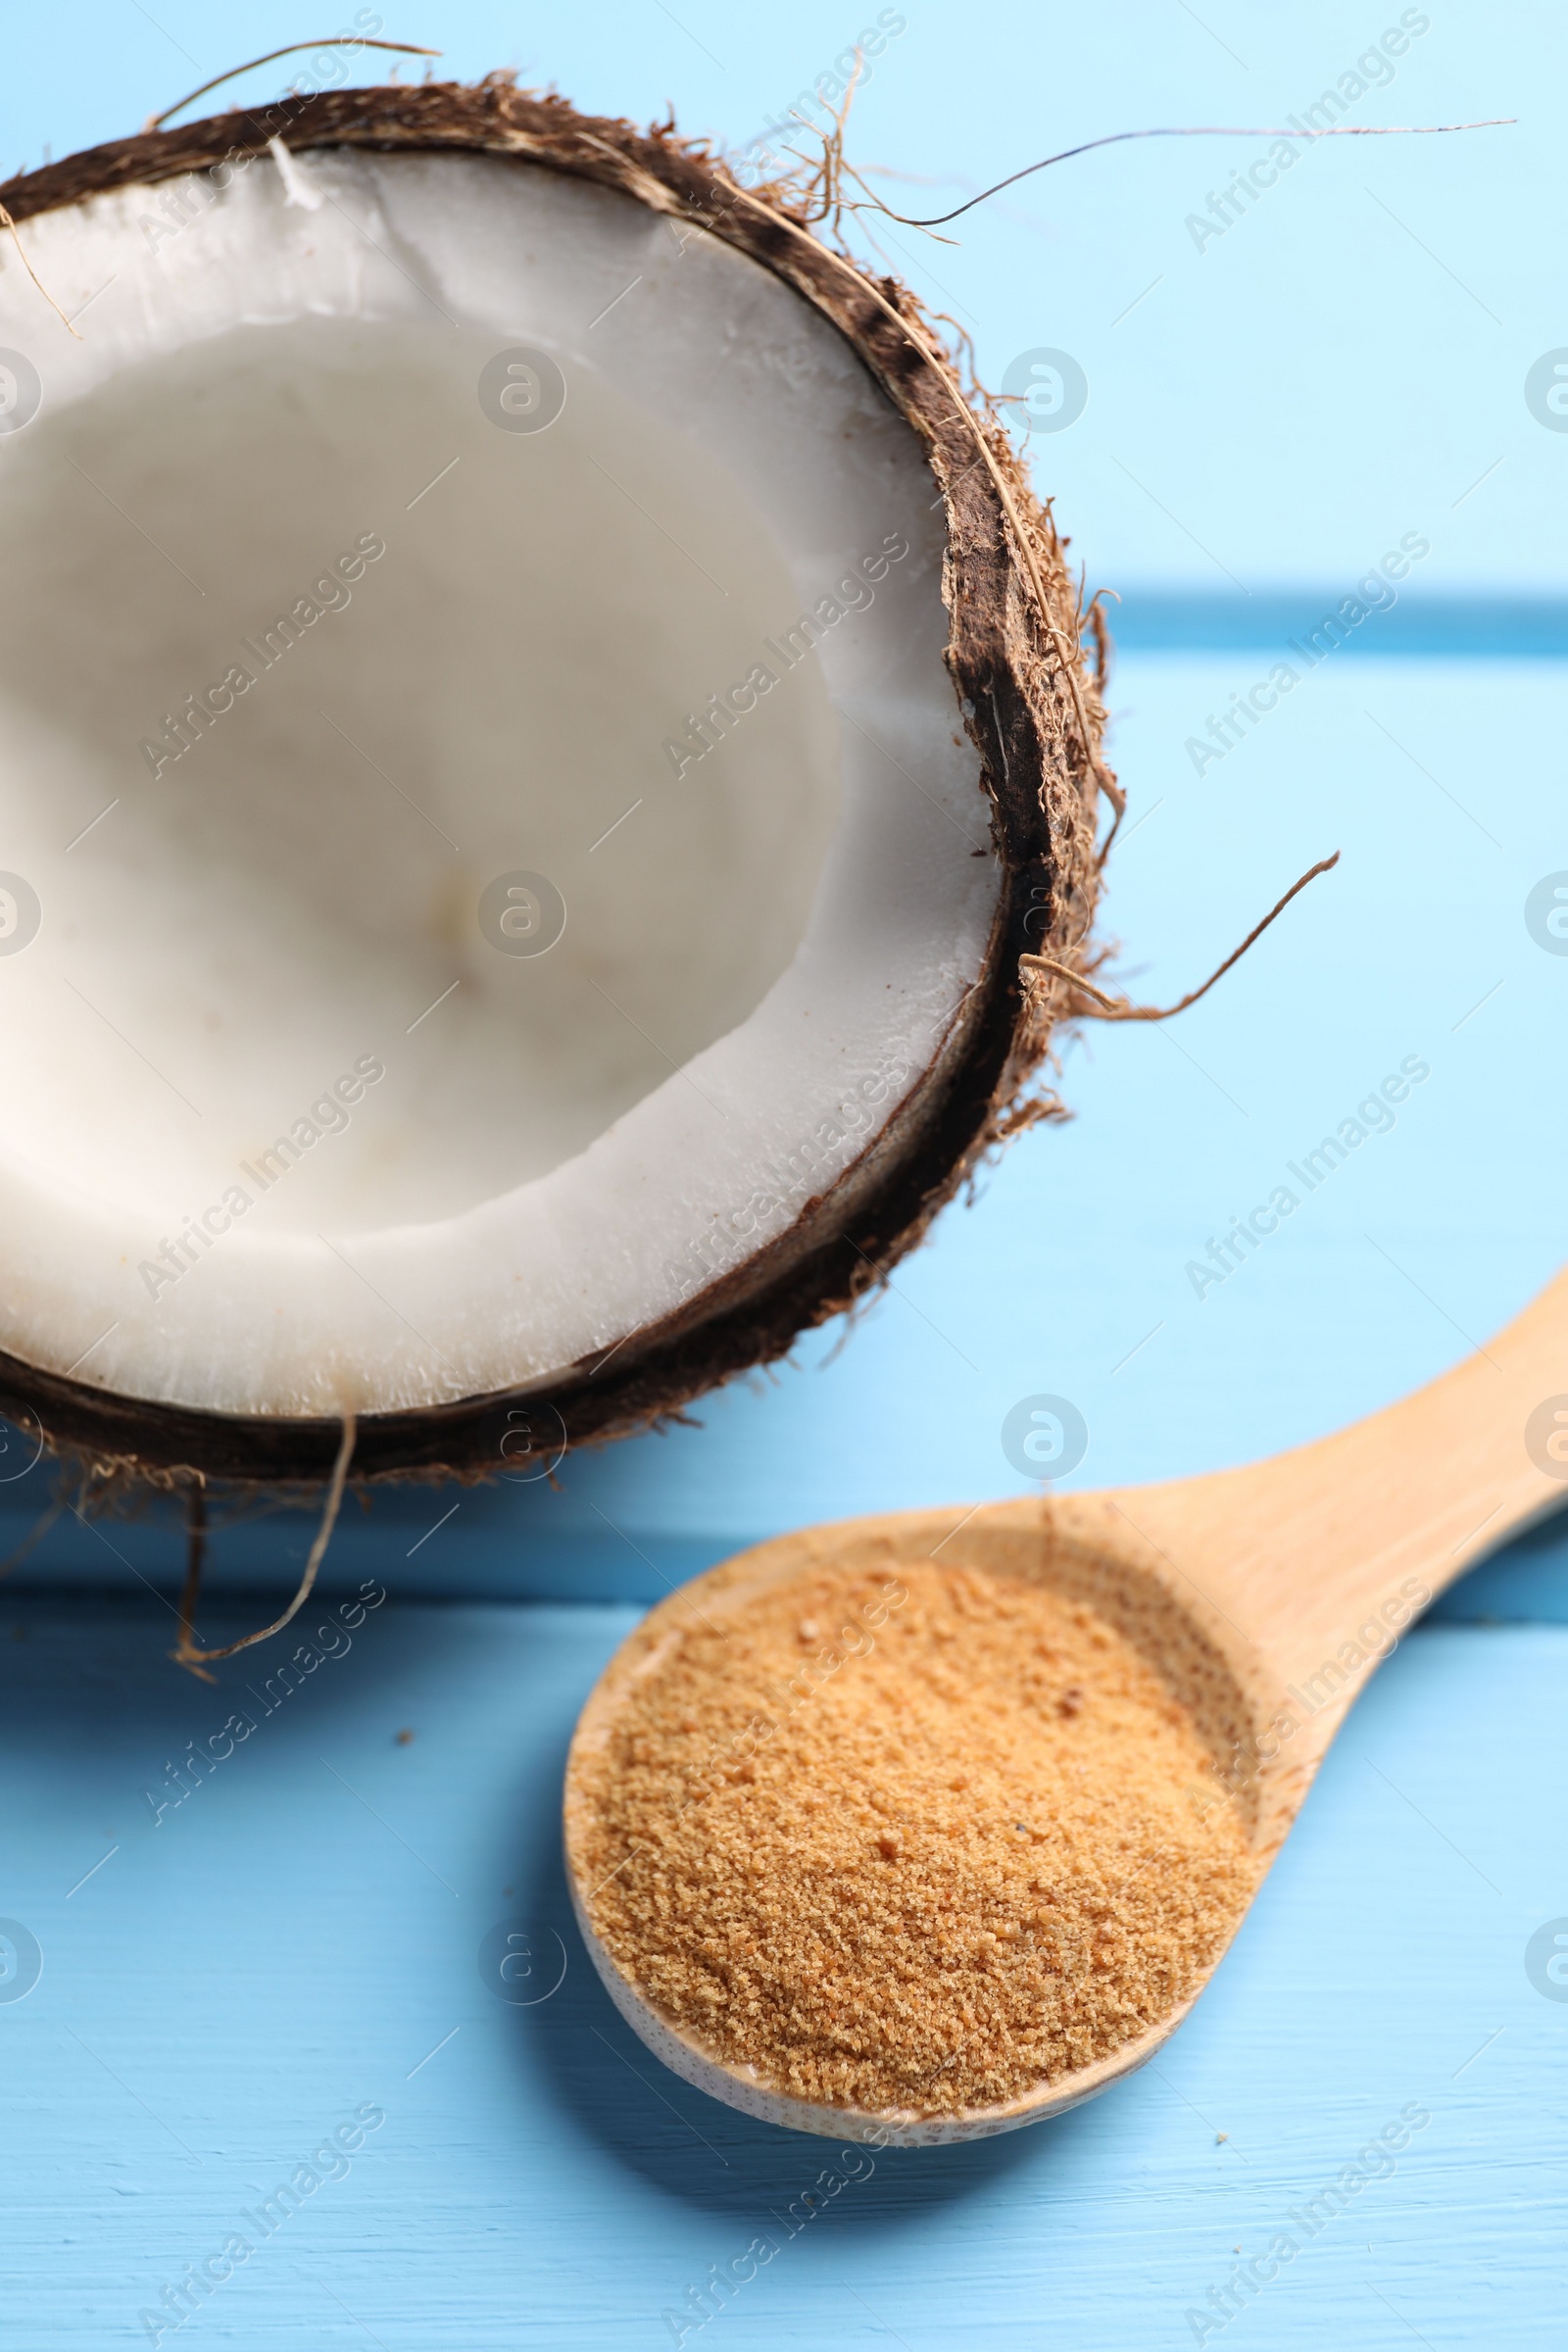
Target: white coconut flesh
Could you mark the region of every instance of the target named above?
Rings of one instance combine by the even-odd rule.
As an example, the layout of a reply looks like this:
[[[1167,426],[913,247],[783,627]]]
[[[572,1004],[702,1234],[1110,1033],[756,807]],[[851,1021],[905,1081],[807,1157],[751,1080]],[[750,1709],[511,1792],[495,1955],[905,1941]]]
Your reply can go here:
[[[0,346],[32,366],[0,376],[0,987],[7,1079],[0,1110],[0,1348],[120,1395],[258,1416],[388,1411],[541,1382],[667,1314],[779,1236],[872,1144],[931,1063],[982,968],[1000,890],[974,754],[946,670],[942,512],[917,441],[833,328],[760,265],[613,192],[539,168],[484,159],[318,152],[150,189],[133,187],[26,223],[27,259],[82,337],[68,337],[6,244],[0,254]]]

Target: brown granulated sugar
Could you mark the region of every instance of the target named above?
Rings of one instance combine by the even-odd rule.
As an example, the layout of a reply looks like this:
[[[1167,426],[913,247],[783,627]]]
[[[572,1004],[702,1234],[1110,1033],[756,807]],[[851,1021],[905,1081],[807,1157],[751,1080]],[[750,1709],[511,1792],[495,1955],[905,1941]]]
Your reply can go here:
[[[924,1563],[869,1573],[808,1572],[664,1638],[619,1694],[607,1738],[574,1753],[568,1800],[573,1864],[599,1939],[655,2009],[722,2062],[798,2100],[940,2115],[1009,2100],[1111,2054],[1193,1993],[1226,1942],[1256,1883],[1242,1820],[1217,1794],[1208,1752],[1181,1703],[1132,1644],[1084,1602],[1008,1576]]]

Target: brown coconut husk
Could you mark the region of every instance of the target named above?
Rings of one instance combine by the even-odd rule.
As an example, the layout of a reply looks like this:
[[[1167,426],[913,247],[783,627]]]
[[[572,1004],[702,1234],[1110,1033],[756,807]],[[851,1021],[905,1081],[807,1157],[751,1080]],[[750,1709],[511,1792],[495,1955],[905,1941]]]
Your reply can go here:
[[[274,137],[291,148],[476,154],[587,178],[731,245],[784,280],[844,336],[923,447],[947,513],[948,663],[963,724],[980,757],[991,834],[1002,869],[997,917],[980,978],[893,1121],[830,1189],[806,1202],[788,1233],[664,1318],[540,1388],[359,1418],[353,1479],[481,1478],[504,1468],[499,1443],[510,1403],[559,1412],[567,1447],[604,1441],[661,1422],[729,1376],[784,1355],[801,1334],[860,1301],[925,1234],[934,1216],[1001,1142],[1062,1108],[1050,1091],[1029,1094],[1063,1020],[1096,1007],[1079,983],[1101,960],[1091,935],[1101,877],[1096,842],[1099,798],[1122,799],[1102,755],[1105,628],[1093,608],[1094,667],[1084,662],[1080,602],[1052,514],[1036,497],[992,401],[961,374],[948,342],[906,286],[870,272],[816,233],[821,174],[745,189],[710,145],[576,111],[496,74],[477,84],[384,85],[297,98],[110,142],[0,185],[0,202],[16,225],[101,194],[261,156]],[[37,1414],[53,1448],[82,1457],[96,1489],[130,1479],[187,1491],[213,1480],[270,1486],[327,1482],[342,1457],[340,1420],[229,1415],[122,1396],[0,1355],[0,1409]]]

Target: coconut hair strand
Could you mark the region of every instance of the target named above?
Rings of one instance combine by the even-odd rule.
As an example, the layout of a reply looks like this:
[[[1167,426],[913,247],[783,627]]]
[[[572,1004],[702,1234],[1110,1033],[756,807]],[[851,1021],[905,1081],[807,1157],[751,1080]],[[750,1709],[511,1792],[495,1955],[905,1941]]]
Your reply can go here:
[[[205,1483],[198,1475],[190,1490],[187,1525],[188,1560],[180,1606],[180,1643],[170,1656],[205,1681],[216,1679],[202,1671],[207,1662],[223,1659],[271,1639],[291,1622],[310,1594],[334,1531],[356,1440],[356,1415],[347,1409],[342,1416],[342,1435],[322,1513],[299,1588],[287,1609],[270,1624],[228,1644],[213,1648],[197,1648],[193,1642],[193,1614],[199,1592],[205,1547]]]

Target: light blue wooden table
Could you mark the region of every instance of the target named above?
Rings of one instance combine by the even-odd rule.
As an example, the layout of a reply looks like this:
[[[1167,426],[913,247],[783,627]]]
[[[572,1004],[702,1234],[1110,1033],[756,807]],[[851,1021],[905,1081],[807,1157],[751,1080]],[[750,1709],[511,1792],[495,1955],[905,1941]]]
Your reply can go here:
[[[169,1664],[179,1545],[167,1521],[62,1524],[0,1594],[0,1965],[6,2341],[30,2352],[164,2343],[467,2352],[965,2345],[1117,2352],[1225,2340],[1226,2351],[1561,2346],[1567,2000],[1526,1948],[1568,1910],[1568,1526],[1547,1527],[1456,1587],[1375,1678],[1215,1984],[1158,2064],[1064,2121],[968,2149],[865,2156],[753,2125],[667,2077],[615,2019],[569,1927],[557,1847],[561,1760],[580,1699],[641,1604],[739,1544],[806,1519],[1017,1492],[998,1431],[1023,1395],[1072,1396],[1092,1433],[1077,1486],[1196,1473],[1310,1438],[1432,1376],[1519,1306],[1562,1261],[1568,965],[1526,931],[1527,893],[1567,861],[1560,549],[1567,443],[1525,410],[1525,369],[1568,334],[1554,226],[1551,105],[1485,157],[1436,140],[1331,157],[1200,256],[1182,221],[1230,165],[1210,152],[1128,150],[1125,175],[1041,183],[960,250],[912,257],[976,322],[988,372],[1041,342],[1079,349],[1094,387],[1087,415],[1040,468],[1094,573],[1126,587],[1114,754],[1135,794],[1107,909],[1141,992],[1190,986],[1301,867],[1336,846],[1346,858],[1198,1010],[1171,1029],[1091,1033],[1062,1073],[1075,1123],[1025,1138],[851,1335],[824,1333],[774,1377],[736,1384],[686,1428],[566,1465],[560,1488],[404,1494],[344,1524],[307,1619],[322,1661],[284,1696],[269,1651],[234,1661],[207,1690]],[[969,181],[1073,138],[1141,122],[1265,121],[1309,99],[1383,28],[1340,0],[1289,24],[1261,6],[1184,12],[1150,3],[1088,24],[914,9],[865,100],[873,157]],[[441,41],[465,74],[512,56],[588,102],[752,131],[859,29],[825,5],[755,24],[737,9],[613,7],[543,34],[500,7],[440,5],[390,31]],[[2,101],[16,153],[105,137],[226,63],[298,30],[272,1],[211,16],[181,3],[34,22]],[[1451,122],[1559,95],[1558,28],[1526,7],[1437,13],[1369,120]],[[1201,777],[1185,746],[1403,531],[1432,539],[1423,582]],[[1242,1272],[1198,1299],[1185,1264],[1408,1054],[1432,1076]],[[244,1631],[297,1576],[311,1523],[289,1515],[220,1531],[202,1633]],[[257,1728],[179,1804],[171,1768],[239,1708]],[[1226,2316],[1226,2280],[1285,2235],[1300,2250]],[[705,2283],[762,2240],[777,2250],[699,2327]],[[46,1472],[0,1486],[0,1546],[31,1523]],[[496,1933],[526,1936],[525,2001],[498,1991]],[[1392,2168],[1356,2157],[1387,2125],[1420,2116]]]

